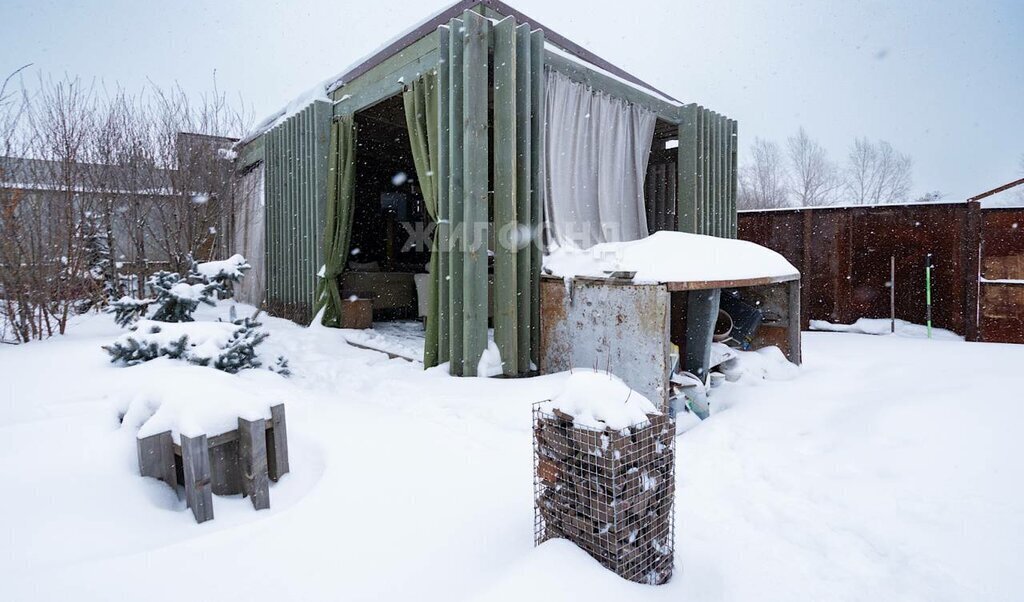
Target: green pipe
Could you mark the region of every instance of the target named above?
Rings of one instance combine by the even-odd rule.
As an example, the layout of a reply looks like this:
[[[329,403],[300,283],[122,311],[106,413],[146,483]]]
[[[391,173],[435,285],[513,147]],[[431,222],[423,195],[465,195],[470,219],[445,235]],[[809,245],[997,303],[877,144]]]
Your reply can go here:
[[[931,289],[932,256],[929,252],[926,257],[926,309],[927,337],[932,339],[932,312]]]

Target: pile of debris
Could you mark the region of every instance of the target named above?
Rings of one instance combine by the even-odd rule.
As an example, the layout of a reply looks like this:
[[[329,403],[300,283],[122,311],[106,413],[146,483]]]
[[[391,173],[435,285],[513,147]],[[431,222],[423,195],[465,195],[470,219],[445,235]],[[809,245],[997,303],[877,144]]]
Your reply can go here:
[[[564,538],[570,540],[610,570],[628,580],[649,584],[664,584],[671,578],[673,567],[674,535],[674,461],[675,427],[672,418],[655,410],[645,398],[631,392],[649,405],[642,420],[628,425],[611,420],[602,429],[596,413],[568,412],[554,400],[534,406],[535,494],[535,542],[539,544],[551,538]]]

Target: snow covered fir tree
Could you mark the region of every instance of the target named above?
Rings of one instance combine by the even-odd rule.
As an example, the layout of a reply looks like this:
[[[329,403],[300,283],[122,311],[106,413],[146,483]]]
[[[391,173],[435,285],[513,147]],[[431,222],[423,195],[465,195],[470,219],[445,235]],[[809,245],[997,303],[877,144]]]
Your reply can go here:
[[[201,304],[216,308],[226,286],[240,282],[249,265],[240,254],[224,262],[193,263],[188,276],[190,282],[174,272],[157,271],[145,283],[154,296],[141,299],[125,296],[113,302],[108,309],[117,324],[131,330],[103,348],[115,363],[131,367],[160,357],[183,360],[199,366],[206,366],[230,373],[263,366],[256,349],[268,336],[254,316],[237,318],[234,305],[230,306],[229,320],[195,321],[194,314]],[[280,355],[267,369],[286,376],[290,374],[287,359]],[[156,307],[151,317],[145,319],[151,307]]]

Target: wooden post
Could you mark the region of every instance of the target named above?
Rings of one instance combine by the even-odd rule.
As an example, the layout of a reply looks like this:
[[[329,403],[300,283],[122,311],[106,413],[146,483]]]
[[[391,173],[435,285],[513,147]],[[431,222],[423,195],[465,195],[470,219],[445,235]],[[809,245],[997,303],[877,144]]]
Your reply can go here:
[[[685,359],[684,368],[707,384],[710,360],[710,349],[718,314],[721,289],[708,289],[691,291],[687,295],[687,321]]]
[[[788,313],[787,336],[790,353],[788,359],[799,366],[802,362],[802,340],[801,329],[802,325],[801,310],[801,279],[791,280],[787,285],[788,289]]]
[[[531,114],[536,117],[530,121],[530,168],[532,184],[530,190],[530,225],[534,238],[530,247],[531,264],[529,297],[530,301],[530,359],[535,366],[540,366],[540,274],[542,262],[542,244],[544,243],[542,229],[542,189],[545,181],[540,177],[544,160],[542,153],[544,134],[545,81],[544,72],[545,53],[544,49],[545,39],[543,29],[530,32],[530,92]]]
[[[448,62],[450,88],[448,109],[449,113],[449,191],[448,200],[450,228],[449,279],[449,310],[450,374],[462,376],[464,363],[463,334],[464,317],[463,299],[464,257],[467,243],[464,219],[464,198],[463,123],[463,107],[464,97],[463,86],[464,40],[465,36],[464,23],[461,19],[453,19],[450,23],[450,54]]]
[[[502,373],[507,376],[515,376],[519,374],[518,359],[518,250],[514,247],[518,221],[518,194],[517,190],[518,162],[516,143],[518,139],[517,126],[517,88],[516,83],[517,63],[515,21],[510,16],[493,27],[494,39],[493,137],[494,141],[493,156],[494,193],[493,197],[494,259],[494,339],[502,358]]]
[[[261,419],[252,422],[239,417],[238,424],[239,443],[238,448],[238,459],[241,470],[242,495],[250,497],[253,507],[258,510],[270,507],[269,498],[269,490],[266,421]]]
[[[517,117],[516,132],[516,211],[518,228],[516,274],[518,374],[529,373],[532,324],[531,289],[531,273],[535,267],[538,272],[541,266],[532,264],[532,249],[535,243],[531,236],[527,241],[521,240],[523,233],[534,233],[531,202],[532,172],[532,69],[530,27],[527,23],[516,26],[516,68],[515,77]]]
[[[276,482],[285,474],[290,471],[288,451],[286,418],[285,417],[285,407],[282,403],[271,407],[271,429],[267,434],[266,446],[268,461],[268,471],[270,479]]]
[[[678,129],[679,144],[677,154],[677,174],[679,182],[677,190],[677,230],[692,233],[697,231],[696,211],[698,178],[698,141],[697,120],[698,106],[693,104],[682,106],[682,121]]]
[[[439,364],[450,360],[450,297],[451,285],[448,277],[450,266],[450,239],[451,217],[449,198],[450,154],[450,71],[447,61],[450,54],[451,31],[449,27],[440,27],[438,31],[440,64],[437,69],[438,85],[438,156],[437,160],[438,208],[435,251],[438,255],[436,263],[438,272],[430,275],[435,280],[438,292],[438,351],[437,360]]]
[[[185,495],[187,505],[192,511],[196,521],[201,523],[214,518],[210,466],[206,434],[193,438],[181,435],[181,450],[182,454]]]
[[[490,33],[490,21],[475,12],[467,11],[462,15],[465,26],[465,50],[462,73],[464,102],[463,113],[463,144],[464,198],[463,219],[466,230],[466,251],[463,255],[463,376],[476,376],[479,362],[487,346],[488,296],[488,240],[487,229],[489,222],[488,200],[489,180],[488,103],[490,85],[488,81],[488,52]]]
[[[177,483],[176,472],[176,458],[174,452],[172,435],[170,430],[165,432],[137,439],[137,449],[140,474],[143,476],[156,478],[166,483],[176,490]]]

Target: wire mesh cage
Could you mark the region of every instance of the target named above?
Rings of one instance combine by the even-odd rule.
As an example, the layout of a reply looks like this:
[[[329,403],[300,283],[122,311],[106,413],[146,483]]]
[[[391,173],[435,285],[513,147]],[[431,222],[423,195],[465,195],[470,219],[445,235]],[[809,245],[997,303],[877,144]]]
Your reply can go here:
[[[573,418],[557,410],[547,410],[542,402],[533,406],[534,445],[535,545],[553,538],[567,538],[617,575],[632,581],[654,585],[666,583],[672,576],[674,546],[675,424],[669,415],[648,415],[648,422],[617,431],[610,429],[600,431],[573,426]]]

